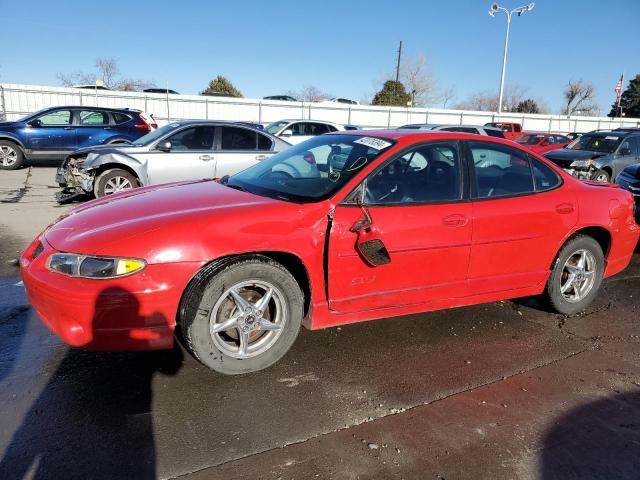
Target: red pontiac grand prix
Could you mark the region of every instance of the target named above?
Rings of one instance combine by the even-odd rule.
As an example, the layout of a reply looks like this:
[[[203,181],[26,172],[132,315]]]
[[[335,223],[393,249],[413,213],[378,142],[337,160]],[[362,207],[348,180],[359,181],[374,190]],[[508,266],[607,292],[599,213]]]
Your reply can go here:
[[[280,359],[293,344],[301,325],[315,329],[368,320],[533,295],[543,295],[554,310],[566,314],[576,313],[592,302],[603,279],[622,271],[629,263],[639,236],[632,195],[614,185],[578,181],[542,158],[506,140],[449,132],[354,131],[323,135],[290,148],[238,174],[221,179],[141,188],[108,196],[77,207],[61,217],[33,241],[21,258],[21,271],[30,301],[45,324],[70,345],[96,350],[141,350],[171,348],[176,334],[204,365],[228,375],[263,369]]]

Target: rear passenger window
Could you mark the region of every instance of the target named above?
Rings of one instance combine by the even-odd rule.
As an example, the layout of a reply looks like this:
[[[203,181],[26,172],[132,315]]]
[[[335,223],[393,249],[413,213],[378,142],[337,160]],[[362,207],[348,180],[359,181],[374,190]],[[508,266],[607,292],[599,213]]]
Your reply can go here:
[[[256,139],[257,132],[248,129],[237,127],[228,127],[222,127],[221,142],[221,150],[256,150],[257,146],[257,137]]]
[[[131,117],[125,114],[114,112],[112,113],[114,120],[115,124],[119,125],[128,122],[131,118]]]
[[[533,171],[535,185],[535,189],[537,192],[551,190],[558,186],[561,182],[560,178],[550,167],[539,161],[530,157],[529,159],[531,163]]]
[[[109,125],[109,120],[108,116],[106,112],[94,111],[79,111],[79,121],[80,125]]]
[[[476,198],[488,198],[509,196],[530,193],[534,192],[534,183],[530,163],[527,154],[508,146],[485,142],[469,142],[475,168],[476,184]]]
[[[258,138],[258,150],[265,151],[271,150],[273,141],[265,135],[259,134],[257,134]]]
[[[366,195],[367,203],[375,205],[394,205],[403,204],[452,202],[461,199],[460,162],[458,149],[456,144],[439,143],[419,146],[399,158],[395,158],[387,163],[368,178],[366,184]]]

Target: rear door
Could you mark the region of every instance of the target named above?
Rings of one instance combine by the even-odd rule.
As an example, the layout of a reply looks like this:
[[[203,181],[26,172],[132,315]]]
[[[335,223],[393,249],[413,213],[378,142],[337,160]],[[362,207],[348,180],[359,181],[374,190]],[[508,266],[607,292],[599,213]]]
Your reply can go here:
[[[361,188],[366,187],[364,201],[372,222],[372,228],[388,250],[390,260],[388,264],[371,267],[360,255],[355,247],[358,235],[351,230],[365,213],[355,200],[347,200],[335,209],[329,241],[329,304],[331,309],[340,312],[353,312],[428,302],[454,297],[464,297],[466,293],[466,277],[470,253],[472,204],[465,199],[465,175],[458,141],[429,143],[416,146],[407,152],[386,162],[369,176]]]
[[[273,143],[270,138],[252,129],[236,126],[219,126],[219,140],[216,153],[216,160],[215,177],[220,178],[226,175],[232,175],[253,165],[258,162],[266,159],[273,155]]]
[[[110,124],[110,119],[109,115],[106,111],[86,109],[88,110],[77,110],[77,122],[76,129],[78,144],[78,148],[83,148],[104,143],[104,140],[112,136],[112,128]]]
[[[214,144],[216,127],[212,125],[197,125],[184,128],[157,143],[153,150],[147,153],[134,155],[147,164],[147,171],[149,179],[149,184],[154,184],[186,180],[210,179],[215,177],[215,157]],[[171,149],[167,151],[159,150],[165,142],[171,142]]]
[[[489,142],[476,141],[468,143],[468,152],[472,161],[473,235],[469,268],[469,291],[471,295],[502,291],[516,290],[538,285],[546,280],[552,261],[563,238],[577,221],[577,206],[572,194],[562,187],[562,180],[552,169],[542,162],[513,147]]]

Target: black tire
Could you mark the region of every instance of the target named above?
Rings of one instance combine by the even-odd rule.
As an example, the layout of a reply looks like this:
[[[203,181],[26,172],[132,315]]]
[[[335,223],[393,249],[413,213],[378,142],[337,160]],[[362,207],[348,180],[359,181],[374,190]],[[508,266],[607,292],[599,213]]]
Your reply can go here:
[[[21,167],[24,162],[24,154],[21,148],[16,143],[6,140],[0,140],[0,169],[7,170],[15,170]]]
[[[543,297],[552,309],[559,313],[566,315],[574,314],[582,311],[591,304],[597,294],[602,281],[604,270],[604,255],[601,247],[599,243],[591,237],[583,235],[577,235],[568,241],[561,249],[554,263]],[[591,253],[595,261],[594,281],[592,287],[582,300],[575,302],[568,301],[562,293],[561,288],[566,263],[574,254],[581,250],[585,250]]]
[[[611,181],[611,175],[608,170],[606,170],[602,169],[598,170],[591,176],[594,181],[600,181],[606,183],[610,183]]]
[[[303,317],[304,307],[304,297],[299,285],[289,271],[280,264],[266,257],[255,255],[221,260],[208,265],[195,277],[186,290],[181,303],[179,318],[179,329],[186,348],[204,365],[211,369],[226,375],[233,375],[253,372],[269,367],[283,357],[293,344],[298,334]],[[229,301],[229,297],[222,295],[236,284],[249,280],[263,281],[268,282],[277,288],[281,304],[285,305],[286,318],[281,331],[267,350],[250,358],[235,358],[219,346],[220,340],[213,335],[223,335],[210,332],[211,316],[216,312],[215,307]],[[240,334],[232,327],[232,333]],[[256,332],[260,335],[272,332]],[[237,313],[237,309],[229,314]]]
[[[115,192],[108,192],[108,183],[114,181],[120,181],[117,179],[125,179],[131,186],[125,189],[134,188],[140,186],[137,178],[129,172],[124,169],[114,169],[106,170],[97,176],[94,181],[94,195],[98,198]]]

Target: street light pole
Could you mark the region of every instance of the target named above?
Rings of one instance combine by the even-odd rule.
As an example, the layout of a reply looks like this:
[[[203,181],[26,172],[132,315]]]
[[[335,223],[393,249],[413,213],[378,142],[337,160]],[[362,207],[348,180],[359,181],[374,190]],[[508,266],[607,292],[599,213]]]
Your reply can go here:
[[[496,12],[500,11],[505,13],[507,22],[506,25],[506,31],[501,76],[498,107],[498,113],[502,113],[504,90],[504,86],[506,67],[510,26],[512,14],[516,13],[519,17],[524,13],[533,9],[536,3],[531,3],[525,6],[519,7],[510,11],[494,2],[490,7],[489,14],[490,16],[494,17]]]

